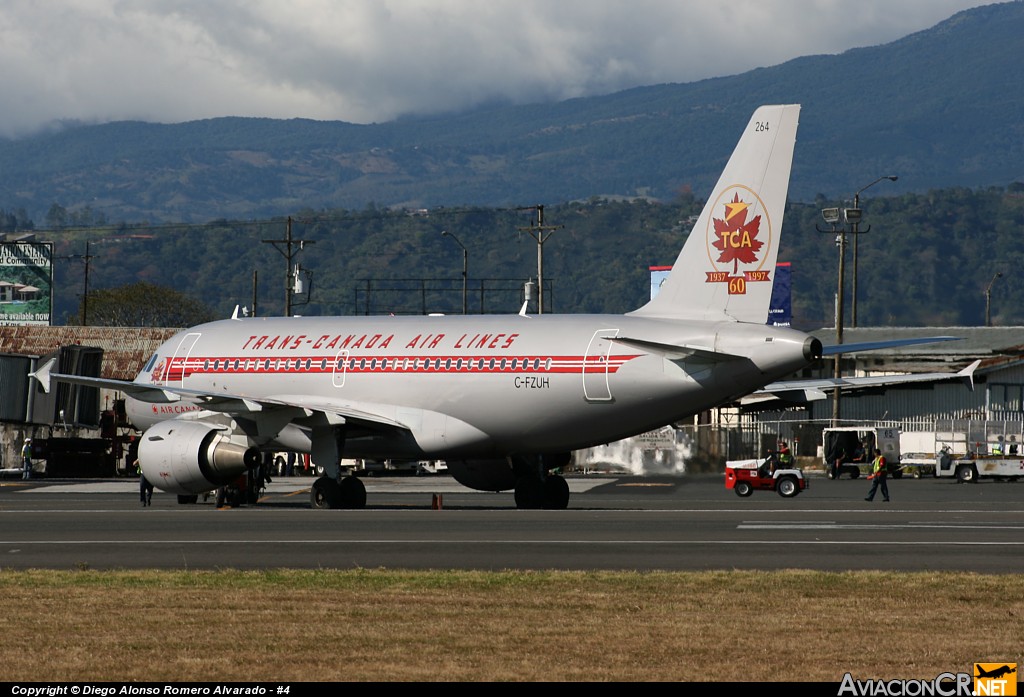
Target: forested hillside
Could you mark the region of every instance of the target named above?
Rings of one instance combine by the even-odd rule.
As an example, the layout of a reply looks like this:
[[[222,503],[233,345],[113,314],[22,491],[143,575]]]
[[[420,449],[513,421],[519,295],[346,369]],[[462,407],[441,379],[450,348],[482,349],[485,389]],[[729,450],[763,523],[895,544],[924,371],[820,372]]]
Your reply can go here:
[[[292,218],[293,259],[312,282],[312,297],[296,296],[293,312],[303,314],[462,312],[462,247],[442,231],[449,231],[467,249],[469,312],[517,312],[522,302],[522,283],[537,276],[536,210],[478,208],[437,210],[418,215],[370,208],[363,210],[302,211]],[[1024,255],[1024,184],[1005,188],[935,190],[929,193],[861,198],[864,215],[858,246],[858,319],[861,326],[981,325],[984,321],[985,290],[997,272],[1004,274],[992,284],[993,324],[1024,324],[1024,288],[1015,269]],[[228,316],[235,305],[252,306],[255,272],[258,314],[280,314],[284,308],[286,219],[259,221],[227,221],[195,226],[119,226],[39,232],[56,243],[57,323],[76,313],[84,285],[85,240],[90,240],[89,284],[92,289],[117,287],[140,281],[171,287],[207,304],[220,316]],[[649,266],[671,264],[703,202],[686,194],[669,203],[597,199],[545,207],[544,266],[556,312],[624,312],[639,306],[649,294]],[[779,259],[793,263],[794,324],[805,329],[832,325],[838,263],[836,240],[821,217],[821,208],[839,204],[822,198],[813,203],[791,203],[787,209]],[[853,239],[848,235],[847,309],[851,302]]]

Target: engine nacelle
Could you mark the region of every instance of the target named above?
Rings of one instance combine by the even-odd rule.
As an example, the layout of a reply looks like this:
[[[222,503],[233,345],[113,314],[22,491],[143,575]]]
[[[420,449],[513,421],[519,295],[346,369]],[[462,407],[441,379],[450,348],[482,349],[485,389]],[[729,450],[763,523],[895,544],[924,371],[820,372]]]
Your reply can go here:
[[[548,471],[568,466],[571,462],[572,454],[567,452],[539,455],[517,455],[506,458],[456,460],[446,460],[448,471],[458,483],[469,488],[481,491],[502,491],[514,489],[519,479],[523,477],[540,477],[540,470]]]
[[[512,465],[508,458],[492,459],[446,460],[448,471],[457,482],[471,489],[494,492],[514,489],[517,478]]]
[[[149,482],[164,491],[177,494],[197,494],[210,491],[235,480],[242,474],[260,464],[261,458],[257,448],[242,446],[231,442],[223,431],[204,423],[193,421],[168,420],[154,425],[145,432],[139,446],[139,460],[142,471]]]

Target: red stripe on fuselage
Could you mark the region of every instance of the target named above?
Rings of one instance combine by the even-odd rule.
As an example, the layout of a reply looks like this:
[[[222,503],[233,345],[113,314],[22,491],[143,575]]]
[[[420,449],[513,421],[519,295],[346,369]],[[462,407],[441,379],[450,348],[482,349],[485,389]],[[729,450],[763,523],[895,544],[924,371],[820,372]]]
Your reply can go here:
[[[627,362],[640,356],[633,355],[598,356],[520,356],[499,358],[491,356],[388,356],[290,357],[286,358],[246,357],[195,357],[170,359],[160,379],[166,381],[180,380],[195,375],[318,374],[332,374],[342,372],[349,374],[496,374],[539,372],[550,374],[614,373]]]

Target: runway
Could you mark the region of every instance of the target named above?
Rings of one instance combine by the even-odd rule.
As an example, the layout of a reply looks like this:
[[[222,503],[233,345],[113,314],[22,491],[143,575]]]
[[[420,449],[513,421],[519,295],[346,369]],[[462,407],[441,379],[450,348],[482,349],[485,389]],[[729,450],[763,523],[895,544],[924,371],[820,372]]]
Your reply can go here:
[[[867,482],[812,477],[810,489],[789,500],[767,491],[742,499],[725,489],[720,474],[683,477],[573,477],[568,511],[522,511],[515,508],[512,493],[474,493],[446,476],[367,478],[368,508],[359,511],[309,509],[309,478],[276,478],[258,505],[219,510],[209,501],[180,506],[174,496],[156,492],[152,507],[141,508],[135,480],[0,482],[0,567],[21,569],[144,568],[178,569],[371,568],[517,570],[607,570],[808,569],[837,571],[867,569],[912,571],[951,570],[985,573],[1020,573],[1024,566],[1024,482],[985,482],[961,485],[947,479],[891,480],[892,503],[866,502]]]

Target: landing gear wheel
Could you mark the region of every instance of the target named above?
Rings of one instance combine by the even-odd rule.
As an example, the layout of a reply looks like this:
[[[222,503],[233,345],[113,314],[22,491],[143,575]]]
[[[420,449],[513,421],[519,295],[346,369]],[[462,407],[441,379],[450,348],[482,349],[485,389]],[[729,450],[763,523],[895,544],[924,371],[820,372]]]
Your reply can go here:
[[[795,478],[789,476],[779,477],[776,488],[780,496],[787,498],[796,496],[800,491],[798,483]]]
[[[310,499],[311,507],[315,509],[326,509],[339,508],[341,496],[340,488],[338,484],[335,480],[328,477],[320,477],[313,482],[310,489]]]
[[[347,509],[360,509],[365,508],[366,502],[366,490],[361,480],[354,476],[348,476],[343,478],[339,484],[339,507]]]
[[[973,465],[967,464],[962,464],[957,467],[955,473],[956,478],[959,483],[976,483],[978,477],[977,472]]]
[[[560,475],[550,475],[544,482],[544,508],[551,510],[563,510],[567,508],[570,496],[570,492],[568,484],[564,477]]]
[[[517,508],[522,509],[539,509],[543,507],[544,499],[544,484],[539,478],[532,476],[523,476],[518,479],[516,483],[514,496]]]
[[[748,497],[752,495],[753,491],[753,487],[749,482],[743,481],[739,481],[734,485],[734,490],[737,495],[741,497]]]

